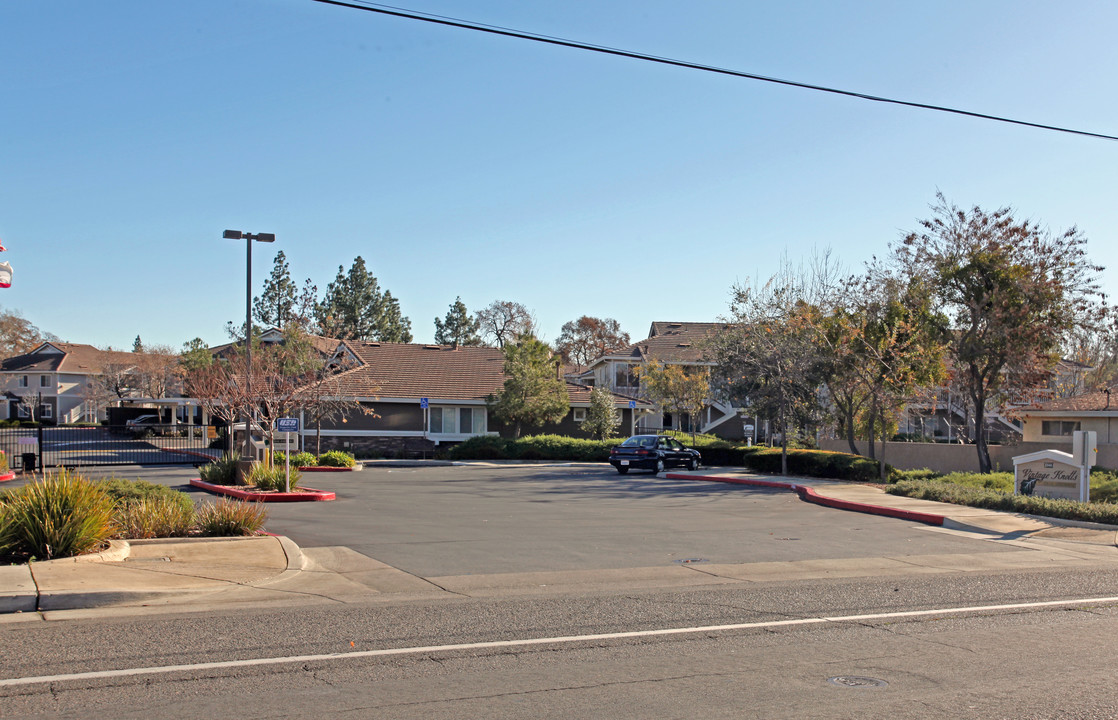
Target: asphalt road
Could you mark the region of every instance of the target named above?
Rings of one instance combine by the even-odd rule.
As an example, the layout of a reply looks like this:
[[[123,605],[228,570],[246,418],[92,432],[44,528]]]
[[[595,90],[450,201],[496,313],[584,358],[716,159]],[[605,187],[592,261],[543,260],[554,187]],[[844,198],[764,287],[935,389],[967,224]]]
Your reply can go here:
[[[337,491],[338,502],[273,507],[269,528],[288,534],[308,550],[345,546],[415,574],[528,572],[543,569],[672,566],[678,558],[731,562],[791,561],[824,564],[843,558],[933,553],[967,559],[973,566],[952,571],[855,578],[820,577],[682,588],[569,588],[562,593],[396,602],[377,599],[334,606],[205,608],[179,615],[80,612],[55,622],[9,620],[0,625],[0,717],[491,718],[1118,718],[1118,686],[1113,682],[1118,611],[1118,575],[1114,548],[1096,548],[1075,566],[1008,570],[999,563],[1043,549],[1085,554],[1086,548],[1056,541],[990,541],[893,520],[818,508],[787,494],[615,474],[602,468],[546,468],[370,470],[350,475],[307,476],[306,483]],[[144,471],[141,476],[177,486],[178,470]],[[118,676],[94,677],[92,671],[123,671]]]

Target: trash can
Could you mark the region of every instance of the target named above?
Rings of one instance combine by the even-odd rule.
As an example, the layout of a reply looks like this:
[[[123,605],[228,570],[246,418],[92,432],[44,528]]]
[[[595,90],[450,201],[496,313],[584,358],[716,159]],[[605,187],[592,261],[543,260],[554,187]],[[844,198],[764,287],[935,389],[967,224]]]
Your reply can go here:
[[[22,464],[24,472],[34,473],[36,469],[37,457],[37,453],[31,452],[26,452],[21,454]]]

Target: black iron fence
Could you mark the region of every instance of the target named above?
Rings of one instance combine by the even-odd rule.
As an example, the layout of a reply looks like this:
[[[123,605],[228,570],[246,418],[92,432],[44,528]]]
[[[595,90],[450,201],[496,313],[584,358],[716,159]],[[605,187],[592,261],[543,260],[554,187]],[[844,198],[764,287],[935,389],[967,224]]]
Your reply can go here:
[[[212,426],[146,425],[142,427],[110,426],[82,427],[36,427],[0,428],[0,448],[7,456],[11,469],[46,468],[138,464],[200,464],[221,456],[225,447],[223,429]]]

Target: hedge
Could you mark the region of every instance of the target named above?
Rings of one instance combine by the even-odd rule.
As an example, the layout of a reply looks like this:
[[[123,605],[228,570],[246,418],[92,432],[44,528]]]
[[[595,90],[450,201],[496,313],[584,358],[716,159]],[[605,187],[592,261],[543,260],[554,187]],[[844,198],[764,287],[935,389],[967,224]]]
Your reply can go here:
[[[458,444],[449,451],[450,458],[457,460],[541,460],[591,462],[607,462],[611,448],[619,443],[619,439],[601,441],[552,435],[540,435],[514,439],[495,436],[477,436]],[[789,474],[863,482],[871,482],[878,479],[880,472],[878,462],[862,457],[838,452],[796,449],[788,451],[788,470]],[[700,448],[704,465],[742,467],[759,472],[777,474],[781,473],[781,452],[778,448],[734,446],[721,443]],[[887,472],[893,471],[887,465]]]
[[[887,492],[898,495],[996,510],[1074,520],[1111,524],[1118,524],[1118,503],[1106,502],[1081,503],[1076,501],[1035,496],[1014,495],[996,490],[936,481],[905,480],[889,486]]]

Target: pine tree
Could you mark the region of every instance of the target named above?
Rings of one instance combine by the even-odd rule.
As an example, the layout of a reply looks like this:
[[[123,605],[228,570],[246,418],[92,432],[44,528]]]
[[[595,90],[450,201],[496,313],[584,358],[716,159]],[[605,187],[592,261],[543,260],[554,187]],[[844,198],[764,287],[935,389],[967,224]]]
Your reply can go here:
[[[132,349],[132,353],[142,353],[144,350],[143,344],[140,335],[137,335],[134,341]]]
[[[459,296],[450,308],[443,322],[437,316],[434,321],[436,329],[434,338],[436,344],[458,346],[479,346],[482,342],[479,334],[480,322],[471,318],[464,304]]]
[[[603,440],[614,436],[616,430],[621,422],[621,416],[615,408],[612,393],[604,387],[595,387],[591,394],[590,403],[585,420],[582,425],[583,430],[587,432],[594,438]]]
[[[262,324],[282,329],[294,320],[297,288],[291,278],[288,264],[282,250],[275,256],[273,268],[261,295],[254,298],[253,305],[253,315]]]
[[[340,265],[335,280],[328,285],[323,301],[316,307],[316,316],[321,331],[332,337],[362,341],[411,342],[411,322],[401,314],[398,301],[388,291],[382,291],[376,278],[367,269],[363,258],[358,256],[347,273]]]
[[[504,373],[506,377],[502,390],[497,396],[490,398],[490,406],[497,420],[513,425],[516,438],[520,436],[522,426],[537,427],[548,422],[559,422],[569,411],[569,398],[564,381],[558,376],[550,348],[544,343],[529,335],[525,335],[515,344],[507,344],[504,349]]]

